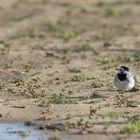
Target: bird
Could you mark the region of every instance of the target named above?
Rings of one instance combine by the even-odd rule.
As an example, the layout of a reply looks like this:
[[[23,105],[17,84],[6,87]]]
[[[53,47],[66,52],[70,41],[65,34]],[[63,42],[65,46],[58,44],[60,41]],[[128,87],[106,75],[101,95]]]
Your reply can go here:
[[[115,87],[120,91],[128,91],[132,90],[135,84],[135,81],[133,76],[129,70],[129,68],[125,66],[121,66],[119,69],[115,69],[118,71],[116,75],[115,74],[114,83]]]

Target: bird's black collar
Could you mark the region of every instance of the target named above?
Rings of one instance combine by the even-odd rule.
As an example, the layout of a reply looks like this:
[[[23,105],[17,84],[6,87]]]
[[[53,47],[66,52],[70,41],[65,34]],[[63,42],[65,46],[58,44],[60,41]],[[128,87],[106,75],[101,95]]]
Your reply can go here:
[[[118,77],[120,81],[123,81],[127,79],[127,74],[123,73],[118,73]]]

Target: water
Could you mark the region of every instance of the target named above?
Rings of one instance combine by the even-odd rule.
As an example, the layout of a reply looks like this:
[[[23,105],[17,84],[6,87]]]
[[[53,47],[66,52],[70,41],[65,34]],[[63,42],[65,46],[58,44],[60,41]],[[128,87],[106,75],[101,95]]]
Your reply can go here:
[[[33,126],[27,126],[22,123],[0,123],[0,140],[47,140],[47,135],[43,133],[43,131],[38,130]]]

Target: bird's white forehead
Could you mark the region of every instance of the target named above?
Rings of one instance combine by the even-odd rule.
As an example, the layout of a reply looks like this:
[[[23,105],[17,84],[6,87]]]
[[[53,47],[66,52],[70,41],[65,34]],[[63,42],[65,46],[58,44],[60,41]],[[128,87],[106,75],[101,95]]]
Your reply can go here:
[[[119,73],[123,73],[128,74],[130,72],[126,70],[122,67],[120,67],[119,72]]]

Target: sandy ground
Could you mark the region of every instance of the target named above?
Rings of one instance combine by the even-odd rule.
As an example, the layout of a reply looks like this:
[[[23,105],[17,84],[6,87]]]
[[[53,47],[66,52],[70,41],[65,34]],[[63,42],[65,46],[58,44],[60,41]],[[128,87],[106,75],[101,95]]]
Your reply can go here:
[[[140,46],[140,2],[137,0],[132,1],[128,0],[104,0],[100,1],[96,0],[70,0],[0,0],[0,58],[1,62],[0,69],[0,122],[15,121],[40,121],[55,138],[55,134],[74,140],[99,139],[115,140],[126,139],[140,139],[139,130],[139,126],[136,130],[130,130],[129,134],[123,129],[130,123],[128,118],[140,115],[139,102],[140,97],[139,93],[140,87],[136,87],[135,91],[128,93],[120,97],[113,84],[113,79],[116,72],[115,69],[122,65],[128,66],[139,82],[140,80]]]

